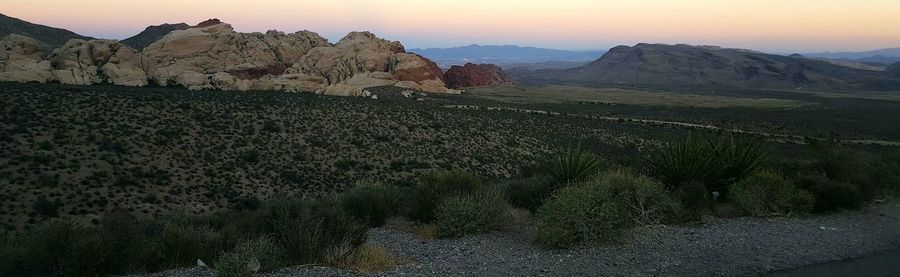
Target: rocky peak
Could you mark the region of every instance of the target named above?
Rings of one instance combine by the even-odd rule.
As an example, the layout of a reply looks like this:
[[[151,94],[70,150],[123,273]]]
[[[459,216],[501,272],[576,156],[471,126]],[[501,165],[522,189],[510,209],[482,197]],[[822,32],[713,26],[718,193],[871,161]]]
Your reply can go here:
[[[209,19],[198,24],[193,27],[197,28],[203,28],[220,24],[224,23],[223,22],[216,18],[212,18],[214,19]]]

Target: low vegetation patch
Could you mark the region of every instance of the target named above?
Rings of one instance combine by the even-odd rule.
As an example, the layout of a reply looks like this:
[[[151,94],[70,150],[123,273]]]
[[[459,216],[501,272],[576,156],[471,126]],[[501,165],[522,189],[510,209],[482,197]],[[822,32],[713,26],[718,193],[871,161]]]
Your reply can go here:
[[[620,170],[613,170],[582,183],[561,189],[551,196],[537,214],[538,228],[535,242],[539,245],[554,248],[568,247],[577,242],[582,241],[602,243],[614,240],[634,225],[665,221],[676,212],[677,206],[661,185],[646,177]]]
[[[511,220],[510,206],[505,194],[497,190],[486,190],[465,195],[457,196],[446,199],[438,206],[436,213],[436,222],[439,227],[439,236],[447,238],[460,237],[468,235],[483,233],[499,230],[506,226]]]
[[[764,171],[753,175],[735,184],[731,190],[731,198],[737,205],[746,210],[755,216],[786,215],[794,213],[810,211],[813,207],[815,201],[812,195],[805,191],[798,188],[792,183],[776,173],[768,171]]]
[[[444,200],[452,197],[464,195],[481,191],[487,189],[483,179],[470,173],[459,171],[448,171],[446,172],[434,172],[425,175],[414,189],[412,193],[411,206],[409,216],[412,219],[424,223],[432,222],[435,218],[437,208]]]
[[[380,245],[370,243],[366,243],[348,252],[341,253],[337,253],[329,259],[328,265],[364,274],[388,271],[404,263],[403,260],[392,255],[388,249]]]
[[[347,214],[334,199],[284,199],[271,202],[256,210],[231,211],[200,217],[173,216],[159,219],[141,219],[130,215],[112,214],[103,219],[98,227],[62,220],[53,220],[3,240],[0,246],[0,272],[13,276],[100,276],[139,272],[156,272],[173,268],[192,266],[199,259],[211,264],[221,276],[245,276],[249,272],[269,269],[281,266],[324,262],[333,249],[345,246],[355,247],[362,244],[366,237],[366,225]]]

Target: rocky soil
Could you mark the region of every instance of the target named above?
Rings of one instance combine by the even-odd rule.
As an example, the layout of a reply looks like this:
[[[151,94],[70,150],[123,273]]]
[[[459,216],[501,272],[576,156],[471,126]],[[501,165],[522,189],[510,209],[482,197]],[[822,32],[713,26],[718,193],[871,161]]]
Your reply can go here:
[[[793,268],[845,260],[900,247],[900,204],[894,202],[858,212],[851,212],[808,218],[734,218],[698,226],[653,226],[639,228],[633,231],[630,237],[617,244],[601,246],[583,246],[577,249],[558,251],[536,249],[523,238],[528,232],[514,229],[509,232],[451,240],[423,240],[401,228],[374,229],[370,231],[370,242],[385,245],[396,255],[414,261],[393,270],[375,275],[380,276],[619,276],[653,276],[657,275],[694,276],[755,276]],[[272,276],[354,276],[354,273],[321,267],[296,269],[286,269],[268,274]],[[210,272],[196,268],[159,273],[154,276],[211,276]]]

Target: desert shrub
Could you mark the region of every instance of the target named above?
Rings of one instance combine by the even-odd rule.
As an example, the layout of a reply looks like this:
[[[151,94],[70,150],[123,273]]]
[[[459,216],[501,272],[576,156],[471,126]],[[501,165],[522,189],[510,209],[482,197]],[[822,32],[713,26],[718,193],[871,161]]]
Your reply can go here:
[[[35,212],[40,215],[44,217],[57,217],[59,213],[58,211],[62,204],[57,200],[48,200],[48,198],[44,196],[39,196],[33,204],[32,206]]]
[[[348,244],[355,247],[365,242],[367,228],[365,224],[356,220],[342,209],[340,203],[332,199],[316,200],[298,199],[283,199],[274,202],[262,216],[266,219],[267,231],[270,231],[276,243],[282,247],[285,254],[283,258],[288,262],[294,264],[302,264],[322,262],[329,251],[344,244]]]
[[[715,146],[699,136],[691,134],[684,139],[675,142],[650,154],[645,161],[646,170],[649,174],[662,182],[671,190],[690,183],[699,182],[706,184],[716,183],[722,174],[723,166],[717,158]]]
[[[885,195],[897,192],[900,187],[900,155],[892,152],[876,154],[842,147],[830,147],[826,145],[819,148],[825,148],[818,152],[819,156],[814,166],[817,171],[823,173],[830,179],[848,183],[855,185],[866,200],[870,200]]]
[[[845,209],[852,209],[859,208],[865,200],[857,187],[849,183],[831,180],[824,176],[818,175],[803,175],[796,178],[796,184],[801,188],[811,193],[815,199],[814,203],[813,211],[821,213],[837,211]]]
[[[220,255],[215,265],[216,276],[227,277],[232,277],[249,276],[257,272],[274,268],[278,263],[280,249],[274,243],[271,239],[264,237],[244,241],[240,243],[233,249]]]
[[[602,159],[587,150],[580,145],[570,147],[550,159],[547,164],[547,171],[552,178],[558,183],[565,183],[578,181],[587,179],[597,174],[603,168],[603,163]]]
[[[425,223],[432,222],[435,218],[435,210],[440,203],[445,199],[455,196],[462,195],[485,189],[486,185],[481,178],[466,172],[458,171],[450,171],[446,172],[435,172],[427,174],[422,177],[420,181],[413,190],[411,198],[409,217],[414,220]]]
[[[796,212],[803,212],[808,211],[813,207],[814,201],[813,196],[806,192],[798,188],[792,183],[776,173],[768,171],[764,171],[750,176],[732,186],[730,193],[730,199],[735,202],[738,206],[746,210],[755,216],[763,216],[775,214],[790,214]]]
[[[621,203],[627,211],[634,224],[639,225],[645,225],[658,224],[671,219],[675,216],[679,209],[678,203],[669,196],[663,185],[645,176],[639,175],[623,169],[615,169],[607,172],[595,180],[607,189],[609,196]]]
[[[543,203],[546,198],[549,197],[553,190],[554,186],[553,178],[541,176],[537,176],[529,178],[512,180],[505,184],[507,193],[509,196],[510,202],[513,206],[527,209],[535,213]]]
[[[580,241],[603,242],[611,241],[636,224],[645,224],[663,221],[674,215],[677,210],[677,203],[669,198],[663,186],[646,177],[621,170],[613,170],[600,175],[592,179],[574,186],[561,189],[551,196],[537,213],[538,229],[535,242],[540,246],[556,248],[566,247]]]
[[[682,205],[692,211],[699,211],[711,208],[712,202],[711,193],[707,190],[706,186],[703,182],[695,181],[683,185],[676,190],[675,195]]]
[[[510,207],[504,193],[498,190],[486,190],[463,195],[451,197],[441,202],[436,211],[436,222],[439,227],[439,235],[446,238],[459,237],[474,234],[484,233],[501,229],[511,220]]]
[[[400,265],[402,261],[394,256],[384,247],[376,244],[366,243],[354,249],[348,248],[340,249],[334,252],[327,263],[332,266],[364,274],[368,273],[383,272],[394,268]]]
[[[378,227],[383,225],[387,218],[401,213],[404,208],[404,198],[403,191],[398,187],[390,186],[379,184],[360,184],[354,188],[345,192],[340,196],[340,200],[343,207],[350,215],[357,219],[367,223],[371,227]]]
[[[118,249],[114,248],[103,234],[90,227],[73,222],[60,220],[53,220],[42,223],[28,232],[9,238],[0,251],[0,272],[8,276],[93,276],[120,273],[122,269],[115,266],[119,257],[117,253]]]
[[[156,222],[150,226],[150,230],[160,230],[147,243],[145,251],[156,254],[144,262],[146,269],[152,271],[156,271],[194,265],[197,259],[212,261],[222,251],[226,248],[224,239],[220,233],[205,225],[197,225],[170,220]]]

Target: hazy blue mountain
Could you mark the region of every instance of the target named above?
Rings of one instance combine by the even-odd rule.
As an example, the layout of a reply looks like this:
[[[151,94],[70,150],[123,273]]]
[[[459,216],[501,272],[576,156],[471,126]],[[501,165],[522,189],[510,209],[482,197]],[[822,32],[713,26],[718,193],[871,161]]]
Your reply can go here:
[[[869,51],[853,52],[833,52],[811,53],[803,54],[804,56],[809,57],[830,59],[839,60],[847,60],[868,63],[878,63],[888,65],[900,62],[900,48],[889,48],[887,49],[882,49]]]
[[[49,52],[51,50],[60,47],[71,39],[83,39],[88,40],[93,38],[80,35],[64,29],[56,28],[32,23],[12,17],[6,16],[0,13],[0,38],[4,37],[10,34],[17,34],[26,36],[37,40],[44,44],[43,46],[44,50]]]
[[[576,51],[551,49],[531,47],[524,47],[512,45],[471,45],[462,47],[444,48],[412,49],[408,51],[422,55],[431,60],[436,62],[440,67],[448,67],[452,65],[461,65],[467,63],[488,63],[502,66],[516,64],[537,64],[549,62],[580,63],[586,63],[598,59],[606,52],[602,50],[586,51]]]

